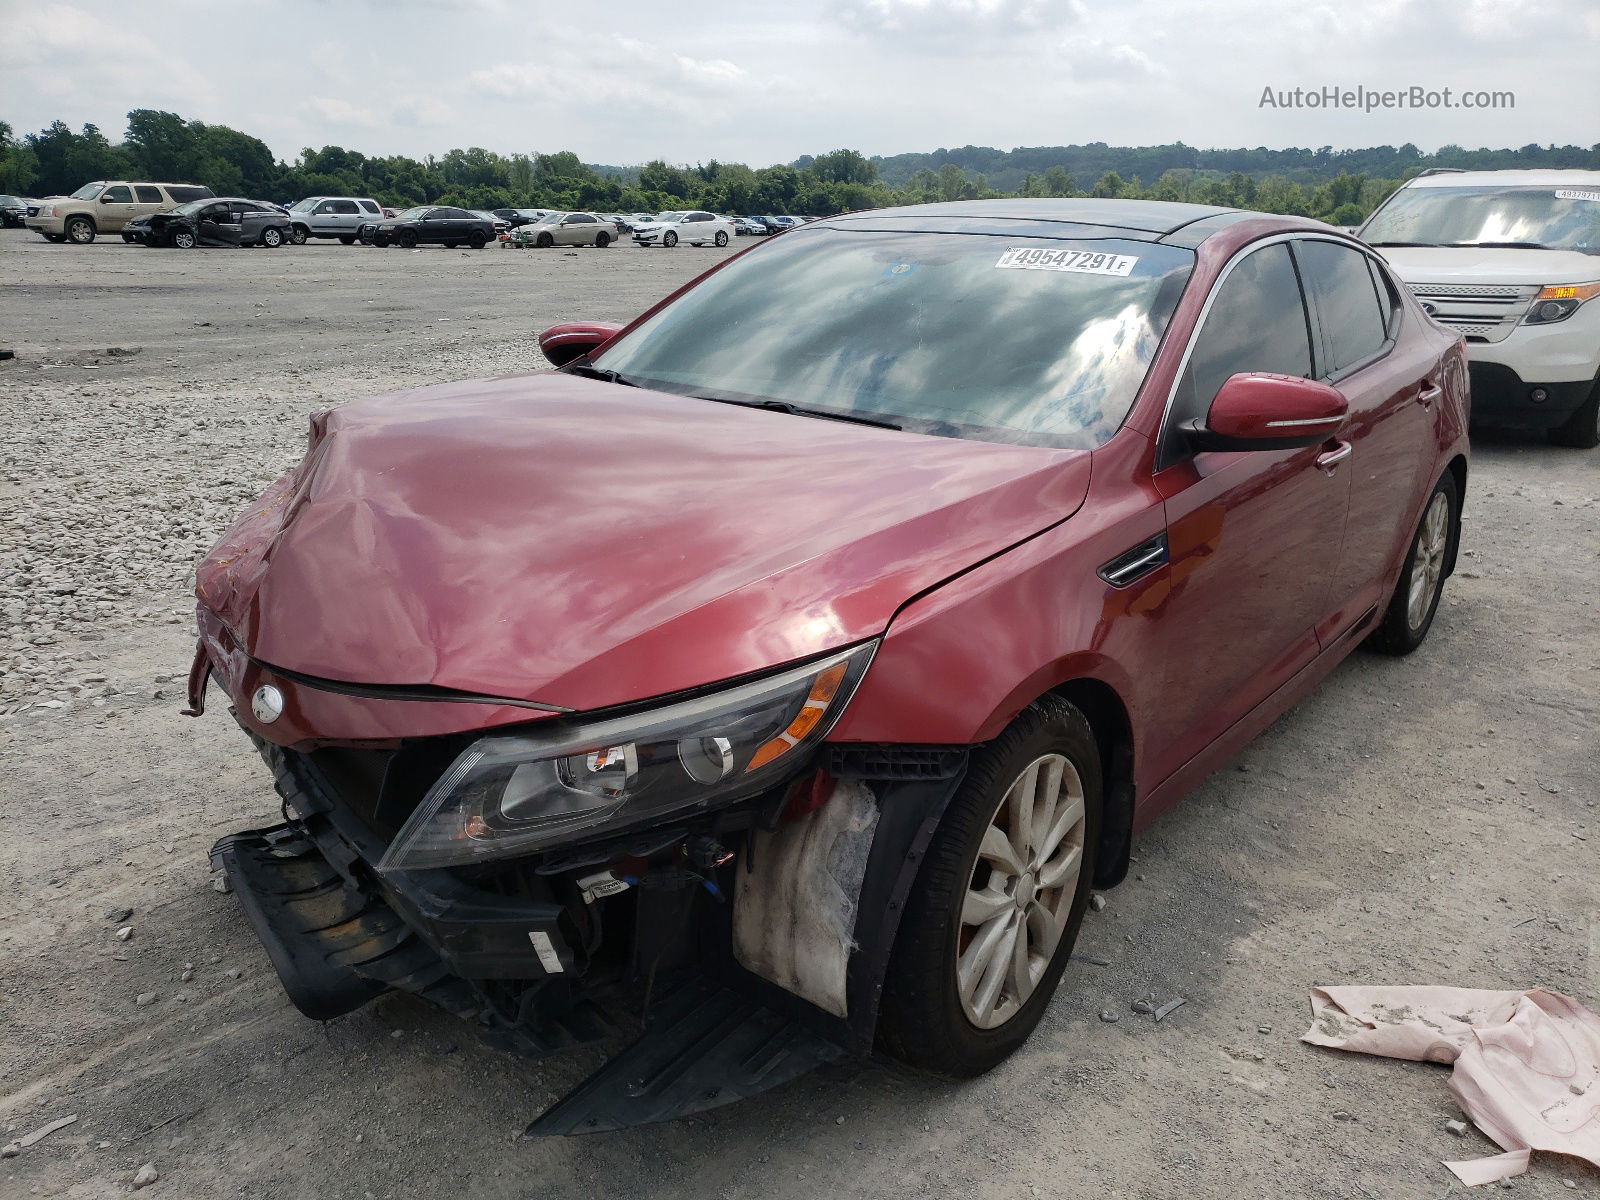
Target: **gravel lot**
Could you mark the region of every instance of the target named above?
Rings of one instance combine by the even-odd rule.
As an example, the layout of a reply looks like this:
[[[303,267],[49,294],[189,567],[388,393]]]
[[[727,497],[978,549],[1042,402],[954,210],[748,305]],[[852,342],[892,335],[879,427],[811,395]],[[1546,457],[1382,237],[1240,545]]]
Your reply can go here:
[[[143,1163],[161,1176],[145,1195],[184,1197],[798,1196],[1435,1197],[1462,1191],[1438,1162],[1494,1150],[1477,1132],[1451,1137],[1447,1069],[1342,1055],[1301,1045],[1310,984],[1333,982],[1553,988],[1600,1003],[1600,737],[1600,454],[1490,439],[1477,445],[1460,563],[1427,647],[1407,661],[1359,654],[1142,840],[1130,878],[1086,924],[1077,961],[1030,1046],[986,1079],[955,1086],[868,1064],[839,1070],[691,1121],[586,1139],[516,1143],[517,1131],[602,1059],[599,1052],[529,1064],[483,1048],[450,1017],[398,996],[321,1027],[291,1009],[235,901],[209,887],[205,852],[221,833],[274,819],[277,806],[261,765],[220,707],[198,723],[177,715],[192,646],[191,564],[245,501],[299,456],[309,412],[360,394],[542,366],[528,331],[565,318],[626,318],[723,254],[720,250],[380,251],[331,243],[271,251],[149,251],[115,242],[74,249],[11,230],[0,236],[0,342],[18,353],[0,368],[0,612],[0,813],[1,1143],[71,1114],[78,1120],[0,1163],[0,1195],[123,1195]],[[1540,1160],[1515,1188],[1531,1196],[1600,1195],[1600,1171]],[[1158,1026],[1128,1007],[1149,993],[1188,1002]]]

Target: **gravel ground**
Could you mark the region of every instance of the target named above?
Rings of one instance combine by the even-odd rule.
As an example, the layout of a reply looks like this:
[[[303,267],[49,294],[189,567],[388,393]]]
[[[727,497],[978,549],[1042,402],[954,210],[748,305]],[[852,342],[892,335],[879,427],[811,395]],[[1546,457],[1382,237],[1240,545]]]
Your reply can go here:
[[[1461,560],[1427,647],[1404,662],[1361,653],[1143,838],[1129,879],[1087,923],[1076,961],[1032,1043],[989,1077],[956,1086],[869,1064],[840,1069],[693,1120],[588,1139],[516,1143],[517,1131],[602,1059],[598,1051],[530,1064],[485,1049],[450,1018],[399,995],[322,1026],[292,1011],[234,900],[209,888],[205,851],[221,833],[277,818],[269,780],[225,713],[180,718],[182,678],[192,653],[190,567],[238,508],[299,455],[309,412],[359,394],[541,366],[527,332],[562,318],[626,318],[724,253],[719,251],[385,252],[326,243],[272,251],[151,252],[114,242],[73,249],[12,230],[0,235],[0,340],[19,356],[0,366],[0,612],[0,804],[10,835],[0,842],[0,1142],[74,1114],[78,1119],[0,1163],[0,1195],[101,1197],[127,1193],[145,1163],[159,1175],[146,1194],[180,1197],[650,1196],[779,1198],[808,1196],[1433,1197],[1461,1191],[1438,1161],[1493,1151],[1477,1132],[1454,1138],[1446,1069],[1327,1052],[1300,1044],[1312,983],[1437,983],[1497,989],[1545,984],[1594,1004],[1600,999],[1597,569],[1600,564],[1600,455],[1498,439],[1477,445]],[[1600,1195],[1600,1171],[1538,1160],[1516,1189],[1532,1196]],[[1157,1026],[1128,1005],[1150,993],[1188,1002]]]

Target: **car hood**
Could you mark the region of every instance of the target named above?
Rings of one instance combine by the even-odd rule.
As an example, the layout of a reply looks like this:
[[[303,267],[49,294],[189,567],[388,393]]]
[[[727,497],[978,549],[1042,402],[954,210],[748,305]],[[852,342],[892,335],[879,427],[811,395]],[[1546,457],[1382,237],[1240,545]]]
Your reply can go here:
[[[1087,493],[1090,453],[946,439],[738,407],[553,373],[433,387],[359,402],[313,416],[309,453],[229,530],[197,570],[197,596],[254,659],[282,670],[363,685],[431,685],[582,710],[630,702],[756,672],[880,634],[905,601],[1074,513]]]
[[[1380,247],[1375,247],[1405,283],[1528,285],[1545,285],[1600,281],[1600,256],[1565,250],[1452,247]]]

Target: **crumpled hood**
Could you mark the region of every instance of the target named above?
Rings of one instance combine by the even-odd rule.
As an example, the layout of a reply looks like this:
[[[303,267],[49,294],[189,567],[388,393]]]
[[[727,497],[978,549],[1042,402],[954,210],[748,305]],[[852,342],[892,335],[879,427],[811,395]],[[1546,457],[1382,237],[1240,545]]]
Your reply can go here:
[[[368,685],[432,685],[585,710],[656,696],[772,667],[878,634],[906,600],[1073,513],[1087,492],[1090,453],[958,441],[731,406],[564,375],[543,374],[440,386],[362,401],[313,416],[311,447],[299,468],[273,485],[223,538],[197,571],[197,594],[254,659],[291,672]]]
[[[1600,281],[1600,257],[1574,251],[1531,249],[1452,247],[1380,247],[1375,248],[1406,283],[1524,285],[1546,286]]]

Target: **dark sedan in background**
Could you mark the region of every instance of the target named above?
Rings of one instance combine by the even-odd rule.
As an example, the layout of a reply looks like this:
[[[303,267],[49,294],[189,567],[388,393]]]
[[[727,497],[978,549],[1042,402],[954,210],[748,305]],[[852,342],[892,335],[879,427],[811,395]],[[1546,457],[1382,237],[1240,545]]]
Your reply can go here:
[[[20,227],[24,225],[29,205],[38,203],[27,198],[10,195],[0,195],[0,227]]]
[[[291,220],[282,208],[269,203],[238,198],[223,197],[192,201],[169,212],[153,214],[130,221],[122,231],[123,241],[142,243],[147,246],[188,249],[200,246],[242,247],[256,245],[275,249],[290,240]]]
[[[449,206],[420,206],[403,211],[395,219],[363,225],[358,233],[362,242],[382,247],[393,245],[409,248],[424,244],[441,244],[449,248],[465,244],[479,250],[497,237],[494,221],[463,209]]]

